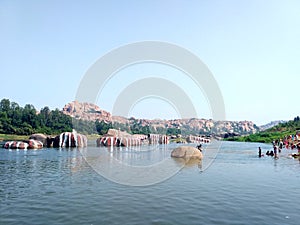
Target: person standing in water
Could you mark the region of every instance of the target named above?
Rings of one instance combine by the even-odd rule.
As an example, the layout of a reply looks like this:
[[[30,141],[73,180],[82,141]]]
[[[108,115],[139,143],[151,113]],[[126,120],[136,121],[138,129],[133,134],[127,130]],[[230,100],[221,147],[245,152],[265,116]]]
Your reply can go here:
[[[259,147],[258,156],[261,157],[262,155],[261,151],[261,147]]]
[[[279,149],[278,147],[279,152],[280,154],[283,147],[283,143],[282,139],[280,139],[279,144]]]
[[[278,152],[277,149],[278,151],[278,146],[276,145],[274,145],[274,158],[277,159],[278,158],[277,154]]]

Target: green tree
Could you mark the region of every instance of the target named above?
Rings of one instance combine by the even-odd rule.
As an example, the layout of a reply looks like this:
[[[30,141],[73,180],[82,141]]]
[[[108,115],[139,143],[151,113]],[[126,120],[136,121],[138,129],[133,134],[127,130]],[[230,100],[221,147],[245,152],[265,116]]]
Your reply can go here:
[[[10,110],[10,100],[8,99],[2,99],[0,103],[0,111],[7,112],[11,111]]]
[[[109,129],[113,128],[112,127],[112,123],[110,122],[106,122],[102,120],[103,121],[96,120],[95,124],[97,132],[98,132],[98,134],[102,135],[107,133]]]

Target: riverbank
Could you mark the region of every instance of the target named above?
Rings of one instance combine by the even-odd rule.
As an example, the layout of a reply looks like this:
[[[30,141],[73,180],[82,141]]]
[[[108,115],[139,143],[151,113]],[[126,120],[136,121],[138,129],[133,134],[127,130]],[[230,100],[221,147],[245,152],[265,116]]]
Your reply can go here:
[[[271,143],[275,140],[278,140],[283,139],[290,136],[292,137],[299,134],[300,132],[300,121],[299,117],[295,117],[294,119],[284,123],[281,123],[275,126],[263,131],[256,133],[248,135],[240,136],[229,137],[224,139],[226,141],[250,142]]]
[[[28,135],[23,135],[7,134],[0,134],[0,143],[2,143],[8,141],[19,141],[28,140],[30,136],[31,135],[26,136]],[[88,134],[90,135],[86,135],[88,139],[89,140],[93,140],[91,141],[95,140],[95,142],[97,138],[101,137],[101,135],[95,134]],[[56,136],[56,134],[52,134],[54,135],[48,135],[51,136]]]
[[[283,139],[290,136],[295,136],[297,133],[297,131],[285,131],[279,132],[281,131],[273,132],[269,131],[267,132],[262,132],[245,136],[240,136],[225,138],[224,141],[228,141],[245,142],[267,143],[271,143],[275,140],[278,140]]]

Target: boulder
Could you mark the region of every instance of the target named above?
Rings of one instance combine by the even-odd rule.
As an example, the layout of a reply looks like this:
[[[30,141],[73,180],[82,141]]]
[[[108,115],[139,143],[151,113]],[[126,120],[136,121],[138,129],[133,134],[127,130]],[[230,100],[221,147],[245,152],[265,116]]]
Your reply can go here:
[[[43,143],[40,141],[32,139],[27,140],[29,141],[9,141],[5,143],[3,147],[7,149],[42,149],[43,147]]]
[[[198,149],[194,147],[190,146],[182,146],[175,148],[171,153],[171,157],[179,158],[190,159],[202,159],[203,157],[202,152]]]
[[[37,134],[33,134],[28,138],[31,139],[36,140],[42,142],[44,146],[47,146],[47,136],[41,133],[35,133]]]
[[[64,132],[54,138],[48,139],[48,143],[47,146],[52,146],[56,148],[59,147],[86,147],[87,145],[87,138],[85,135],[75,132],[77,131],[73,129],[73,131],[71,132]]]
[[[129,137],[132,135],[126,132],[127,131],[122,131],[115,129],[109,129],[107,133],[107,136],[120,137]]]
[[[28,145],[29,147],[28,143],[27,143],[23,141],[8,141],[2,146],[6,149],[28,149]]]
[[[29,139],[28,144],[28,149],[42,149],[43,147],[43,142],[37,140],[31,139]]]

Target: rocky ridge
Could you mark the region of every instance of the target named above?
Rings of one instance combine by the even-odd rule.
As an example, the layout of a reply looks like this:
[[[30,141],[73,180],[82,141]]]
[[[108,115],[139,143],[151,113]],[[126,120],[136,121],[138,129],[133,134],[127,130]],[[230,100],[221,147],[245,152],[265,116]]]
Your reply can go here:
[[[281,123],[285,123],[288,121],[280,120],[275,120],[277,121],[272,121],[259,127],[261,131],[263,131],[273,127]]]
[[[74,101],[65,105],[62,111],[65,114],[77,119],[85,120],[90,121],[96,121],[96,120],[114,123],[121,124],[125,127],[137,126],[142,127],[148,128],[151,133],[165,133],[167,129],[178,129],[182,133],[205,134],[209,134],[221,136],[225,136],[228,134],[243,135],[255,133],[259,131],[259,127],[255,125],[252,121],[217,121],[210,119],[199,119],[195,118],[185,119],[181,119],[163,120],[159,119],[153,120],[145,119],[127,118],[119,116],[113,116],[108,112],[102,109],[96,105],[91,103],[81,103],[77,101]]]
[[[65,105],[62,111],[63,113],[72,117],[73,118],[91,121],[95,121],[97,120],[101,121],[103,120],[107,122],[111,121],[112,117],[110,113],[104,110],[100,109],[97,105],[90,103],[81,103],[77,101],[72,102]]]

